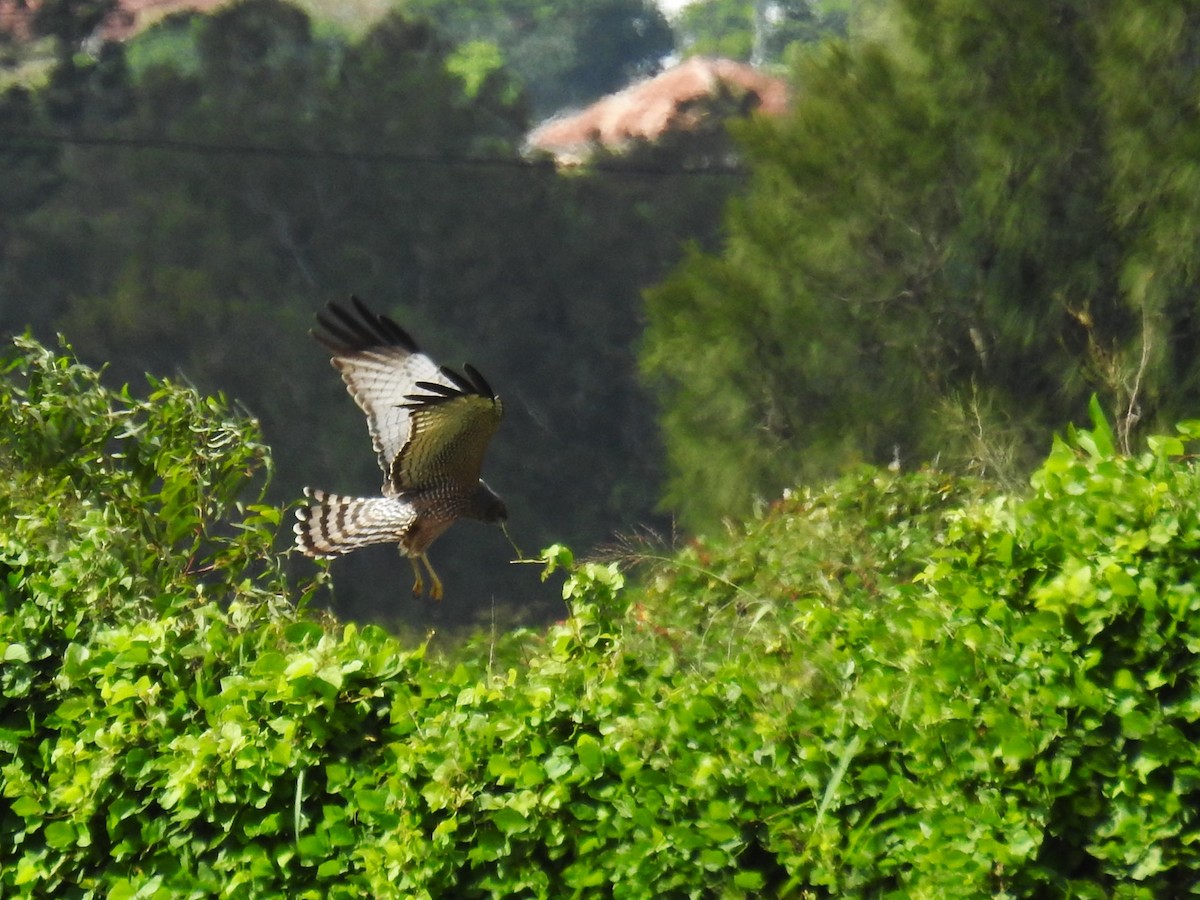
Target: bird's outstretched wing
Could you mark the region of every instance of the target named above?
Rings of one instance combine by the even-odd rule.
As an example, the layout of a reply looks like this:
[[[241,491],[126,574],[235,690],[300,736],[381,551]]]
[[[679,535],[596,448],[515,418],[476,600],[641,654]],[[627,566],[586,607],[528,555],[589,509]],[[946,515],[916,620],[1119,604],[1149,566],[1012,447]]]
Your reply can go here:
[[[479,479],[486,449],[503,416],[503,406],[483,376],[468,363],[461,374],[447,368],[440,369],[441,381],[422,380],[416,383],[416,390],[406,396],[404,409],[410,416],[410,436],[395,460],[391,476],[392,483],[400,490],[438,483],[452,483],[467,491],[472,490]]]
[[[384,493],[418,490],[437,481],[473,486],[479,476],[486,447],[502,416],[502,406],[487,383],[475,369],[467,365],[464,376],[438,365],[420,349],[408,333],[387,316],[373,312],[356,297],[351,297],[352,311],[332,303],[317,318],[325,333],[314,331],[313,336],[333,353],[331,363],[339,370],[351,396],[366,415],[374,448],[385,477]]]
[[[340,372],[350,394],[366,415],[371,439],[385,478],[389,478],[394,461],[410,435],[410,414],[403,406],[419,381],[442,382],[438,365],[421,351],[409,334],[388,317],[373,312],[356,297],[351,297],[352,311],[330,302],[325,313],[319,313],[316,317],[324,332],[313,330],[312,336],[334,354],[330,362]]]

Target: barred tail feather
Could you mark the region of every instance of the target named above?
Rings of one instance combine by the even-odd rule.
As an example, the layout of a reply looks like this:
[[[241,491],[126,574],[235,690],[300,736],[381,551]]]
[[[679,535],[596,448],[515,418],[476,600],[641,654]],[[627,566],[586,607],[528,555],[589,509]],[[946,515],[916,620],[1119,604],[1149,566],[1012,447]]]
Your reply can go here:
[[[294,527],[296,548],[307,556],[321,558],[337,557],[369,544],[399,542],[416,518],[415,511],[409,502],[387,497],[361,498],[346,497],[306,488],[305,493],[313,502],[297,510],[297,522]]]

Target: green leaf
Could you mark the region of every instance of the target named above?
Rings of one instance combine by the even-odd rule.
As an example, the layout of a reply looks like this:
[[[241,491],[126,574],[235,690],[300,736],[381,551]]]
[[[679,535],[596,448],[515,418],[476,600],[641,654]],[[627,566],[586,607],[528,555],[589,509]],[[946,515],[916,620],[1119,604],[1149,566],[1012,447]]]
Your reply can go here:
[[[761,873],[753,870],[743,870],[736,873],[733,880],[734,886],[741,890],[748,891],[761,891],[765,885],[765,878]]]
[[[585,733],[578,737],[575,744],[575,754],[581,768],[589,774],[596,774],[604,768],[604,751],[598,741],[590,735]]]
[[[1085,447],[1094,458],[1110,458],[1116,455],[1115,444],[1112,431],[1097,395],[1093,393],[1089,399],[1088,410],[1093,428],[1090,437],[1089,447]]]
[[[56,850],[66,850],[76,845],[78,838],[76,828],[72,823],[63,821],[52,821],[46,825],[43,831],[47,845]]]
[[[510,835],[523,832],[529,829],[529,820],[525,815],[516,810],[507,807],[503,807],[492,812],[490,817],[492,821],[503,834]]]
[[[356,806],[364,812],[373,813],[381,813],[386,810],[390,795],[385,791],[367,788],[357,788],[354,793]]]
[[[3,661],[8,662],[16,661],[29,663],[31,659],[27,648],[24,644],[18,643],[4,645],[3,656]]]
[[[44,812],[44,807],[34,796],[24,795],[13,800],[11,804],[11,809],[14,814],[20,817],[30,819],[36,819],[41,817]]]

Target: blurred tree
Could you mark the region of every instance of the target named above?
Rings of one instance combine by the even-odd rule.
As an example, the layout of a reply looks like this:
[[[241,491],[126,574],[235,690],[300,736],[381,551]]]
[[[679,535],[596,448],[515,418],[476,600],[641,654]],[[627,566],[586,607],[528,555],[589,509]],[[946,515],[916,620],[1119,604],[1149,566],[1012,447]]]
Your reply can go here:
[[[671,472],[668,502],[692,524],[705,526],[803,478],[819,477],[854,462],[952,458],[1018,479],[1023,461],[1043,449],[1047,430],[1085,409],[1087,394],[1099,390],[1124,429],[1179,415],[1196,404],[1195,306],[1200,216],[1191,151],[1200,139],[1200,120],[1190,99],[1200,92],[1195,46],[1200,46],[1200,15],[1189,3],[1015,3],[985,6],[963,0],[900,0],[885,7],[866,38],[817,50],[800,64],[796,78],[803,85],[795,115],[783,123],[755,122],[739,132],[755,173],[750,196],[729,208],[722,254],[694,254],[650,299],[644,370],[660,390]]]
[[[7,138],[0,147],[0,192],[0,255],[3,251],[6,226],[37,208],[48,199],[60,181],[59,164],[61,157],[61,147],[37,138],[47,125],[32,93],[24,87],[14,86],[0,94],[0,134]]]
[[[1136,382],[1123,358],[1143,353],[1142,393],[1117,411],[1126,417],[1140,413],[1147,424],[1196,416],[1200,389],[1200,263],[1197,240],[1200,230],[1200,109],[1194,99],[1200,95],[1200,9],[1190,2],[1159,0],[1151,3],[1119,3],[1096,31],[1095,81],[1104,102],[1099,128],[1107,153],[1107,212],[1120,233],[1122,254],[1113,261],[1116,288],[1125,304],[1140,317],[1146,343],[1127,350],[1100,342],[1100,363],[1128,396]],[[1083,306],[1076,314],[1092,321],[1104,312],[1093,304]],[[1059,16],[1068,22],[1082,12],[1065,8]]]
[[[845,35],[856,0],[719,0],[700,0],[684,6],[673,23],[680,47],[686,54],[721,56],[761,64],[784,62],[786,49],[794,43],[812,43],[828,37]]]
[[[627,170],[558,175],[552,167],[526,162],[518,151],[528,129],[528,106],[511,73],[486,60],[473,67],[427,23],[390,15],[353,41],[313,28],[303,13],[275,0],[250,0],[207,15],[169,17],[127,47],[133,106],[121,121],[90,133],[114,141],[64,146],[60,194],[14,221],[14,249],[0,267],[5,296],[0,328],[66,332],[85,359],[110,363],[106,376],[119,381],[180,371],[206,390],[224,390],[259,416],[279,469],[273,499],[295,501],[305,483],[373,493],[380,479],[361,418],[321,350],[307,336],[314,310],[353,291],[396,318],[446,364],[470,361],[486,373],[505,399],[509,417],[489,452],[488,479],[510,504],[514,535],[529,552],[556,540],[591,546],[653,519],[662,476],[653,407],[635,375],[642,287],[663,277],[686,237],[712,242],[721,202],[737,179]],[[484,615],[557,615],[559,600],[530,567],[505,565],[512,552],[501,536],[466,523],[439,541],[448,596],[440,608],[408,602],[404,565],[389,547],[335,563],[337,609],[358,618],[393,618],[403,610],[414,624],[443,627]],[[655,164],[668,173],[691,157],[683,146],[663,149]]]
[[[619,88],[638,76],[651,73],[674,48],[673,32],[656,4],[647,0],[581,0],[570,5],[543,0],[502,0],[498,2],[451,0],[406,0],[402,9],[427,17],[455,43],[490,42],[498,48],[505,63],[525,87],[537,117],[545,116],[566,107],[581,105]]]
[[[575,18],[571,23],[574,39],[570,63],[556,80],[566,95],[558,107],[588,101],[621,88],[631,81],[656,70],[661,60],[674,49],[673,33],[655,4],[639,0],[604,0],[575,7]]]
[[[85,40],[89,39],[103,22],[117,6],[117,0],[44,0],[35,6],[32,22],[34,33],[53,37],[58,45],[60,58],[79,53]]]
[[[97,81],[102,88],[123,88],[121,54],[110,51],[98,79],[93,78],[100,65],[84,52],[85,43],[91,40],[102,23],[116,7],[118,0],[47,0],[37,5],[31,20],[34,34],[52,38],[55,46],[55,60],[44,94],[44,103],[57,124],[77,127],[83,124],[82,118],[89,99],[88,95]]]

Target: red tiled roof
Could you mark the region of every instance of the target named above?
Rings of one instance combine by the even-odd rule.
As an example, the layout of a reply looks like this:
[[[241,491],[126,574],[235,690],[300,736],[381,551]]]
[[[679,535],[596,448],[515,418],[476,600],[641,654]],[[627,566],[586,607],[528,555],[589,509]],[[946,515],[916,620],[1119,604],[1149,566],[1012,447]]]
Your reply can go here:
[[[636,139],[654,140],[669,130],[689,128],[685,107],[688,102],[715,94],[721,85],[758,97],[757,110],[768,115],[781,115],[788,107],[788,88],[783,80],[769,76],[746,64],[726,59],[692,57],[660,74],[603,98],[577,113],[552,119],[535,129],[529,136],[529,147],[552,153],[561,159],[583,157],[596,144],[615,149]]]

